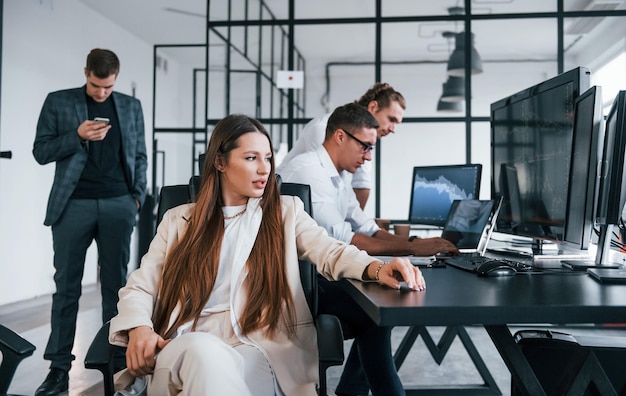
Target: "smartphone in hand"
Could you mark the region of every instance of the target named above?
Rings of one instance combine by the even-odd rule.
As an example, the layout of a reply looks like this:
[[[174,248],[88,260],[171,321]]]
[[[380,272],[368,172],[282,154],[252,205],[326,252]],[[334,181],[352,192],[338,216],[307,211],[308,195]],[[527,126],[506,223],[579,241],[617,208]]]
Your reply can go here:
[[[109,124],[109,119],[107,118],[99,117],[95,117],[93,121],[95,122],[93,123],[102,123],[104,127],[105,126]]]

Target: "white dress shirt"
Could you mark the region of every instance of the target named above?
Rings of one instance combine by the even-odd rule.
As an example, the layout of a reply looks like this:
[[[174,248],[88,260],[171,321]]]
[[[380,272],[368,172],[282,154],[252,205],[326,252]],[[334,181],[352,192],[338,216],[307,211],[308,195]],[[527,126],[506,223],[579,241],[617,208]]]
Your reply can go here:
[[[350,243],[355,233],[359,233],[371,236],[379,230],[374,220],[366,215],[360,207],[355,194],[349,183],[349,172],[345,171],[339,174],[324,146],[320,146],[314,151],[309,151],[296,156],[282,166],[279,171],[282,181],[306,184],[311,186],[312,209],[314,218],[319,225],[325,228],[331,236],[346,243]]]
[[[314,151],[321,146],[325,139],[326,128],[330,113],[314,118],[306,124],[302,131],[299,138],[295,143],[292,149],[287,153],[285,157],[277,168],[277,173],[280,174],[283,168],[296,156],[305,152]],[[354,174],[347,173],[345,177],[346,182],[354,188],[361,189],[372,189],[372,165],[370,161],[366,161]]]

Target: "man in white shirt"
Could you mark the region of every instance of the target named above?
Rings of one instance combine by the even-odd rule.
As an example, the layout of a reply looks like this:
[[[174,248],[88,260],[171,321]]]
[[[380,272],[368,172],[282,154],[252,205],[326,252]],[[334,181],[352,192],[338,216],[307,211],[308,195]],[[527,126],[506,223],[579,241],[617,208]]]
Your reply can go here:
[[[371,152],[376,142],[378,123],[371,113],[357,103],[351,103],[337,108],[328,118],[324,143],[314,151],[307,151],[283,163],[278,172],[284,181],[311,185],[312,211],[315,220],[333,237],[356,246],[372,255],[405,255],[428,256],[444,251],[458,253],[457,247],[442,238],[409,239],[388,232],[378,227],[373,219],[368,217],[360,207],[350,183],[349,175],[354,173],[365,163],[371,160]],[[367,316],[341,288],[319,276],[320,287],[319,300],[319,312],[336,315],[355,339],[336,390],[337,395],[356,395],[367,394],[368,382],[373,394],[378,394],[374,388],[378,372],[395,370],[390,345],[391,328],[382,328],[379,334],[362,335],[360,330],[368,326]],[[384,393],[390,395],[403,394],[403,390],[396,383],[389,386]],[[387,346],[374,351],[370,350],[373,344]]]
[[[395,126],[402,121],[403,115],[406,108],[405,98],[389,84],[380,82],[375,84],[355,102],[364,107],[372,114],[378,123],[377,132],[377,140],[395,131]],[[305,152],[316,150],[324,141],[327,122],[330,114],[326,114],[315,118],[305,125],[299,138],[283,160],[283,164],[290,162],[294,157]],[[351,184],[361,209],[365,208],[370,192],[372,183],[371,168],[371,162],[366,162],[352,174],[346,177],[351,178]],[[277,174],[282,170],[282,165],[277,168]]]
[[[322,145],[315,150],[303,153],[282,164],[278,171],[283,181],[307,184],[311,186],[313,213],[315,220],[326,229],[331,236],[356,246],[372,255],[404,255],[427,256],[443,251],[456,252],[456,247],[443,238],[407,239],[388,232],[378,227],[373,219],[367,216],[360,207],[354,192],[350,186],[350,174],[354,173],[365,163],[371,160],[372,153],[377,137],[377,124],[375,119],[356,104],[352,103],[337,108],[329,118],[326,130],[326,137]]]

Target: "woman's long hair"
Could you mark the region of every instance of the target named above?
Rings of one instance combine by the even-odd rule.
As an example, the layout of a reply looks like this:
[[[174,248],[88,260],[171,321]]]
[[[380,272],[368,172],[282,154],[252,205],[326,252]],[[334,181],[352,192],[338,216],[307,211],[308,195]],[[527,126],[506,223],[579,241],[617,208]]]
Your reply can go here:
[[[216,163],[218,159],[227,163],[231,151],[238,146],[238,138],[247,133],[264,133],[272,147],[270,136],[262,125],[255,119],[242,115],[230,115],[218,122],[211,136],[202,173],[202,182],[195,206],[188,221],[187,229],[166,257],[153,319],[155,331],[166,339],[170,338],[180,325],[192,320],[194,329],[201,313],[213,289],[218,269],[221,245],[224,234],[224,219],[222,211],[222,188]],[[274,160],[272,156],[270,173],[261,200],[263,215],[259,231],[246,265],[248,273],[242,292],[247,294],[247,301],[239,322],[243,335],[262,328],[266,336],[273,336],[279,330],[281,321],[291,338],[296,330],[290,325],[294,323],[294,307],[284,267],[284,230],[281,211],[280,194],[274,169]],[[168,327],[170,316],[177,305],[181,305],[182,309],[172,326]]]

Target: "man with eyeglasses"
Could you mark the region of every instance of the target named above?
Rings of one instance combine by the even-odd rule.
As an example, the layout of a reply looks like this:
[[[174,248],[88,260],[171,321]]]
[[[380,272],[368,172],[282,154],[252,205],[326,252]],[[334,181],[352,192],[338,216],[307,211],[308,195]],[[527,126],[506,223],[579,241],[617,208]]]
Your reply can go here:
[[[378,123],[376,138],[379,139],[395,132],[395,128],[402,120],[406,105],[405,98],[388,83],[377,82],[371,87],[355,102],[368,110],[374,117]],[[330,113],[311,120],[303,129],[293,147],[283,159],[283,163],[288,163],[296,156],[308,151],[315,151],[324,141],[326,127]],[[369,197],[372,184],[371,163],[366,161],[351,177],[351,184],[361,209],[364,209]],[[281,165],[277,170],[281,171]]]
[[[378,122],[366,108],[355,103],[351,103],[337,108],[328,118],[324,143],[314,151],[306,152],[296,156],[279,168],[279,173],[283,182],[310,184],[313,218],[334,238],[354,245],[371,255],[428,256],[441,252],[458,252],[455,246],[442,238],[409,239],[388,232],[378,227],[373,219],[367,216],[360,207],[349,181],[349,176],[371,159],[373,149],[377,139]],[[370,388],[373,395],[405,395],[404,391],[397,375],[391,351],[391,328],[376,327],[366,313],[339,287],[319,275],[319,312],[333,314],[341,320],[346,338],[355,338],[336,391],[336,395],[367,395]]]

